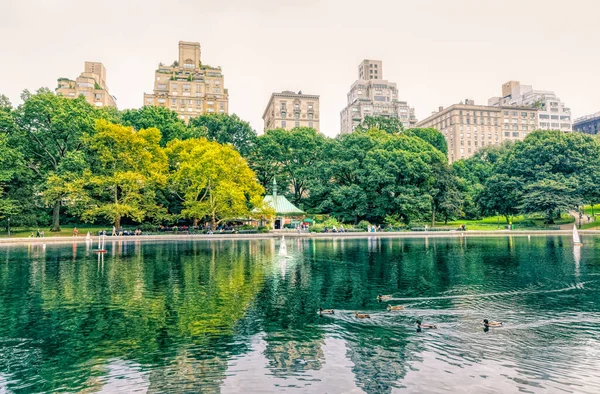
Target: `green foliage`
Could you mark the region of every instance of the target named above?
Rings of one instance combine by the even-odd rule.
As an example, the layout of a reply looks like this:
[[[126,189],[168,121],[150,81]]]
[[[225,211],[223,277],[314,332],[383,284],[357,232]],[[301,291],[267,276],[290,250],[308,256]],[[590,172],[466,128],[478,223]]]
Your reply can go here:
[[[130,127],[112,124],[102,120],[96,124],[97,133],[88,139],[90,150],[93,156],[89,168],[85,169],[82,178],[64,179],[64,184],[74,189],[69,193],[79,206],[83,206],[80,215],[82,219],[88,221],[100,217],[109,220],[119,227],[123,218],[130,218],[138,222],[147,217],[160,217],[166,213],[156,203],[156,189],[166,185],[167,165],[167,157],[159,143],[161,139],[160,131],[156,128],[144,129],[137,131]]]
[[[207,113],[191,119],[189,125],[199,130],[205,130],[205,135],[209,140],[217,142],[221,144],[231,144],[242,156],[247,157],[254,148],[257,138],[256,133],[251,127],[249,123],[240,119],[237,115]]]
[[[384,131],[390,134],[396,134],[402,132],[404,129],[402,124],[397,117],[379,116],[365,116],[361,124],[355,129],[362,132],[372,129],[376,129]]]
[[[448,151],[447,143],[445,138],[442,133],[433,128],[414,128],[406,131],[405,130],[405,134],[414,136],[418,137],[434,146],[444,154],[447,155]]]
[[[124,125],[131,126],[138,130],[153,128],[157,128],[161,133],[161,138],[160,145],[164,147],[170,140],[179,139],[198,138],[206,135],[206,129],[192,125],[188,126],[180,119],[177,113],[166,108],[154,106],[145,106],[139,109],[132,109],[124,110],[120,116],[120,122]]]
[[[174,140],[168,144],[167,151],[171,168],[170,183],[176,194],[182,199],[184,208],[181,212],[181,216],[192,219],[197,223],[199,219],[209,218],[213,229],[221,222],[237,218],[249,217],[255,209],[259,211],[264,209],[262,199],[264,190],[256,180],[255,175],[238,152],[229,146],[201,139],[191,139],[184,141]]]
[[[559,175],[549,179],[542,179],[526,186],[522,198],[521,211],[525,213],[544,212],[545,214],[546,223],[550,224],[554,223],[554,218],[561,211],[566,211],[575,209],[580,203],[575,192],[575,187],[568,182],[564,177]]]
[[[319,171],[318,165],[322,164],[324,149],[327,143],[326,137],[311,128],[300,127],[289,131],[282,129],[267,130],[261,137],[257,137],[256,148],[248,158],[261,183],[266,188],[271,186],[273,176],[277,175],[278,184],[285,186],[280,189],[284,194],[290,189],[290,196],[293,203],[301,206],[304,199],[308,197],[310,185],[316,178]]]

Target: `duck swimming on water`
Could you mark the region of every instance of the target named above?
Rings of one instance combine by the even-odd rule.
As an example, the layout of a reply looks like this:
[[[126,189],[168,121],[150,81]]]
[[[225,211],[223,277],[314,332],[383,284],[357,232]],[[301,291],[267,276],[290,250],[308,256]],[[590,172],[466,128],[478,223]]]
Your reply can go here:
[[[327,309],[319,308],[319,312],[321,315],[324,314],[334,314],[334,310],[332,309]]]
[[[392,295],[384,295],[378,294],[377,299],[380,302],[385,301],[389,301],[392,297]]]
[[[482,322],[485,328],[494,327],[499,327],[503,326],[503,324],[502,322],[492,321],[487,320],[489,319],[484,319]]]
[[[415,322],[417,326],[417,330],[419,331],[422,329],[437,329],[437,326],[432,324],[424,323],[421,322],[421,320],[416,320]]]
[[[361,319],[370,318],[370,315],[368,314],[355,312],[355,317]]]
[[[395,311],[404,310],[405,307],[401,305],[397,305],[393,306],[394,305],[388,305],[387,307],[387,311]]]

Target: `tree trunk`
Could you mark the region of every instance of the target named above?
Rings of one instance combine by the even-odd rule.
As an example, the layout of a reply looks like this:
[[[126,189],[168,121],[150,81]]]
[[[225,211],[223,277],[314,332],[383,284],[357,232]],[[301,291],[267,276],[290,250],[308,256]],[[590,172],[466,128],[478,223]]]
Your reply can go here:
[[[193,220],[193,227],[197,227],[198,225],[199,219],[195,218]]]
[[[215,231],[216,229],[216,220],[214,212],[213,213],[211,219],[211,227],[212,231]]]
[[[117,217],[115,220],[115,227],[117,232],[118,232],[120,227],[120,223],[121,217]]]
[[[435,207],[432,207],[432,218],[431,227],[434,227],[435,225],[435,220],[436,212]]]
[[[58,232],[61,230],[60,227],[60,212],[61,202],[60,200],[56,202],[55,203],[53,210],[53,222],[51,231],[54,232]]]
[[[506,222],[508,225],[510,221],[509,216],[510,215],[504,215],[504,216],[506,220]]]

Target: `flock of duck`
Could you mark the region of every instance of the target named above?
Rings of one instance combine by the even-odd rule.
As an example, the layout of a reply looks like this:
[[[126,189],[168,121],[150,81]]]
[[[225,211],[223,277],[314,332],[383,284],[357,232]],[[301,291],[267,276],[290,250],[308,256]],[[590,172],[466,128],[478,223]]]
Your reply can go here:
[[[435,324],[423,323],[420,319],[415,321],[418,333],[423,329],[437,329],[437,326]],[[503,322],[492,321],[485,319],[481,322],[485,330],[495,327],[499,327],[503,326]],[[402,305],[394,305],[388,304],[387,311],[400,311],[406,308]],[[376,299],[380,302],[384,302],[392,300],[392,295],[383,295],[379,294]],[[372,317],[369,314],[365,313],[360,313],[356,311],[354,314],[355,318],[362,319],[367,319]],[[332,309],[327,309],[319,308],[319,315],[329,314],[333,314],[336,312]]]

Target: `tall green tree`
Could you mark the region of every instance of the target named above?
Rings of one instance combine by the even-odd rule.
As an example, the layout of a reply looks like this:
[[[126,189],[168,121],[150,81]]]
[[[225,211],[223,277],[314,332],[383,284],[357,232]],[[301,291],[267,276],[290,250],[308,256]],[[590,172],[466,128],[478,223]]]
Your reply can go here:
[[[319,211],[330,214],[344,221],[352,221],[356,223],[362,220],[366,220],[376,223],[382,223],[387,216],[394,216],[407,223],[429,217],[431,213],[431,195],[435,177],[435,167],[446,165],[447,159],[440,151],[420,138],[403,134],[392,134],[376,129],[360,131],[337,137],[325,151],[327,155],[317,167],[321,175],[320,181],[310,188],[310,202],[317,205]]]
[[[558,175],[545,179],[541,179],[526,186],[522,198],[522,204],[519,208],[525,213],[543,212],[545,215],[545,223],[549,224],[553,224],[558,212],[571,210],[576,208],[581,202],[575,192],[575,187],[562,176]]]
[[[405,134],[412,135],[420,138],[429,143],[446,155],[447,155],[448,151],[447,144],[446,140],[442,133],[437,130],[433,128],[413,128],[405,131]]]
[[[193,220],[196,226],[200,219],[206,218],[210,220],[211,228],[215,229],[219,223],[232,219],[251,216],[253,209],[261,210],[263,206],[262,201],[263,188],[257,181],[255,175],[246,162],[233,147],[201,139],[191,139],[184,141],[174,140],[168,144],[167,149],[171,168],[170,183],[177,194],[182,199],[184,208],[181,213],[182,216]]]
[[[242,120],[235,114],[230,115],[224,114],[207,113],[191,119],[189,125],[206,131],[206,136],[209,140],[217,142],[221,144],[231,144],[242,156],[247,157],[254,148],[256,141],[257,135],[248,122]]]
[[[138,109],[128,109],[121,112],[119,121],[124,125],[131,126],[137,130],[156,128],[161,132],[161,139],[160,144],[164,147],[170,141],[176,139],[198,138],[206,135],[207,129],[200,127],[188,126],[180,119],[178,114],[165,107],[151,106],[145,106]]]
[[[137,131],[130,127],[113,124],[102,120],[97,122],[95,134],[88,139],[89,147],[92,157],[89,168],[84,173],[82,179],[74,179],[67,183],[73,187],[72,196],[80,200],[83,207],[81,214],[82,219],[88,221],[101,217],[111,221],[118,229],[123,218],[129,218],[138,222],[146,218],[163,218],[167,211],[156,204],[156,189],[166,186],[168,167],[167,156],[160,146],[161,136],[157,128],[144,129]]]
[[[294,203],[300,205],[304,199],[308,197],[309,187],[317,175],[317,164],[322,160],[324,148],[327,142],[327,138],[313,129],[304,127],[299,127],[290,131],[282,129],[267,130],[264,135],[258,137],[257,149],[250,157],[251,166],[259,174],[261,182],[267,188],[273,176],[277,175],[278,183],[282,185],[288,185],[291,192],[291,198]],[[284,187],[282,191],[286,193],[288,188]],[[268,174],[275,170],[279,172]]]
[[[403,125],[397,117],[379,116],[365,116],[361,124],[355,129],[361,131],[366,131],[372,129],[376,129],[384,131],[390,134],[396,134],[402,132],[404,129]]]
[[[25,165],[34,172],[41,189],[52,175],[61,175],[63,171],[62,163],[64,159],[83,150],[85,146],[83,137],[93,134],[95,121],[103,115],[81,97],[73,99],[57,96],[46,89],[40,89],[34,95],[25,90],[23,94],[24,103],[17,108],[14,114],[16,128],[13,133],[13,140],[17,140],[24,157]],[[61,200],[57,199],[48,203],[53,207],[52,222],[52,231],[60,231]]]

